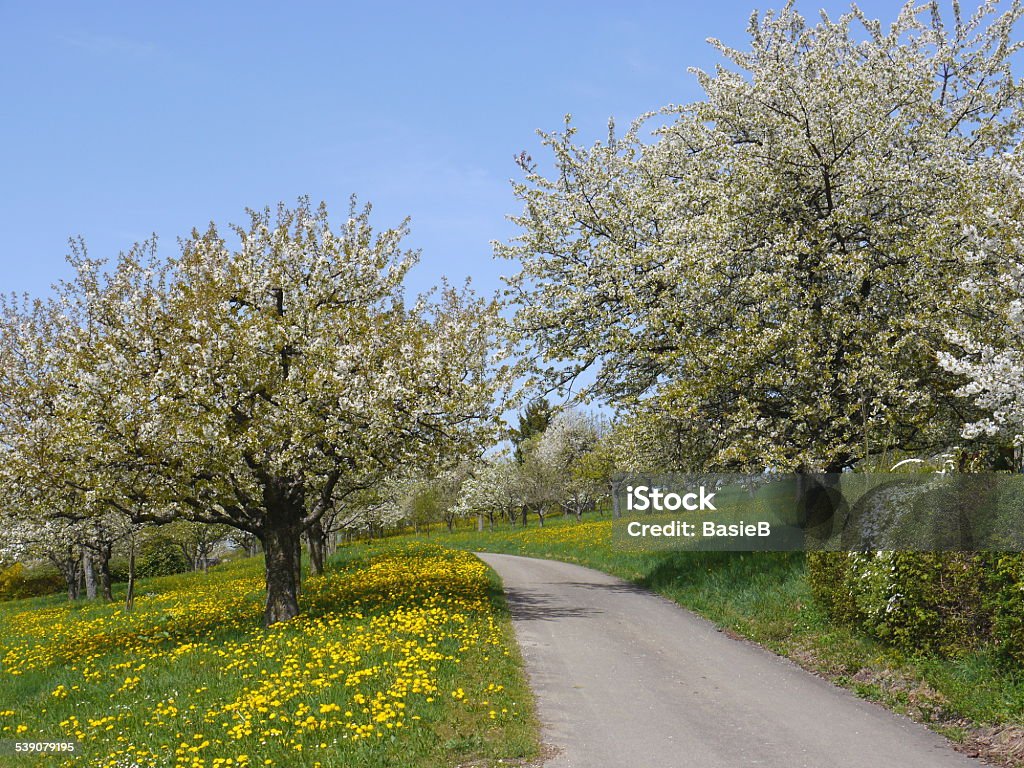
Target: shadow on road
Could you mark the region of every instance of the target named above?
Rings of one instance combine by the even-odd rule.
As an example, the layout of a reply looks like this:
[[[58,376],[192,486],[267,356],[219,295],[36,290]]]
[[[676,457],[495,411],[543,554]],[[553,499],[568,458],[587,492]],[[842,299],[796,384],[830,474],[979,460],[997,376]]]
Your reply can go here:
[[[592,589],[604,591],[631,594],[638,594],[649,595],[650,591],[644,588],[634,584],[624,583],[604,583],[582,582],[556,582],[569,587],[588,589]]]
[[[582,618],[596,616],[603,612],[598,610],[581,606],[567,605],[564,601],[551,599],[547,596],[512,588],[507,588],[505,594],[509,607],[514,618],[521,620],[556,620],[566,618]]]

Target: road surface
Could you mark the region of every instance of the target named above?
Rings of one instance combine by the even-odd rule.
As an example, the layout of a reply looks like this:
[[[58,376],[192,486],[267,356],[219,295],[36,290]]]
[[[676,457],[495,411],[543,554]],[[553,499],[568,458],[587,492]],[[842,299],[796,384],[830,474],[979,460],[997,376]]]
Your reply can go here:
[[[516,556],[480,553],[480,557],[497,571],[504,583],[530,682],[536,695],[543,741],[558,751],[544,768],[937,768],[981,768],[978,762],[953,751],[944,739],[916,723],[863,700],[750,643],[731,639],[706,621],[660,597],[614,577],[576,565]]]

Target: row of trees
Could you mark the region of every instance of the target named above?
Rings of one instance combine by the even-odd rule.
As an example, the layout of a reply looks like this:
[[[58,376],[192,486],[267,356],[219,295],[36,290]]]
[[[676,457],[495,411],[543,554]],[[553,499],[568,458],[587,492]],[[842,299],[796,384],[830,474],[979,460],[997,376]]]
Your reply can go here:
[[[0,496],[5,531],[67,525],[102,564],[112,532],[178,520],[229,527],[260,542],[266,555],[267,624],[298,612],[300,540],[307,539],[313,570],[320,570],[329,537],[356,527],[379,531],[395,521],[539,515],[556,505],[580,516],[607,493],[618,469],[840,472],[886,455],[935,454],[965,440],[1023,441],[1024,189],[1019,145],[1024,137],[1024,84],[1011,72],[1022,5],[1014,0],[1004,13],[994,1],[947,24],[935,4],[907,5],[888,30],[858,11],[809,25],[790,2],[780,12],[751,16],[748,51],[715,43],[725,63],[713,73],[695,72],[705,95],[694,104],[664,108],[594,146],[577,145],[574,127],[543,136],[556,166],[547,176],[522,154],[520,235],[496,251],[517,264],[505,297],[515,314],[506,329],[498,303],[446,285],[434,294],[410,300],[402,286],[417,257],[401,248],[406,225],[377,234],[354,204],[341,228],[332,227],[322,206],[251,212],[248,226],[192,233],[174,258],[158,257],[155,240],[137,246],[108,267],[74,247],[75,277],[48,300],[5,299],[0,307]],[[569,409],[552,418],[539,403],[526,412],[507,453],[493,452],[512,374],[495,351],[499,338],[525,352],[530,375],[523,391],[576,385],[583,399],[603,400],[616,415],[616,428]]]
[[[266,623],[289,619],[298,612],[301,537],[310,540],[314,569],[321,567],[328,520],[342,514],[346,499],[398,471],[436,472],[477,453],[492,440],[504,374],[493,358],[496,303],[447,286],[432,295],[406,300],[402,284],[417,255],[400,248],[406,225],[374,234],[367,210],[352,209],[340,230],[331,227],[326,210],[303,201],[294,209],[251,211],[249,226],[232,228],[235,246],[212,225],[182,243],[179,256],[160,258],[154,241],[137,246],[105,270],[77,243],[71,260],[77,275],[48,300],[6,299],[0,307],[0,444],[5,526],[15,528],[58,520],[119,528],[183,520],[230,527],[259,539],[266,557]],[[106,547],[109,537],[81,539],[79,545]],[[109,550],[98,552],[101,565],[109,559]]]
[[[487,455],[440,473],[403,475],[392,479],[352,500],[350,529],[370,532],[407,527],[426,532],[441,522],[451,531],[458,520],[476,519],[478,528],[493,527],[497,521],[526,525],[529,514],[535,515],[542,526],[548,512],[559,511],[579,517],[608,501],[619,468],[616,462],[618,436],[607,419],[570,408],[555,411],[543,397],[529,403],[519,419],[519,428],[505,431],[506,440]]]
[[[21,565],[25,562],[47,564],[59,574],[66,586],[69,599],[90,598],[113,599],[114,559],[119,557],[126,566],[125,576],[129,583],[127,606],[130,611],[134,594],[134,580],[137,570],[140,576],[164,575],[190,570],[205,570],[220,560],[218,556],[228,550],[243,550],[252,555],[255,539],[227,526],[203,524],[181,519],[161,526],[132,523],[127,517],[119,515],[88,516],[72,515],[51,515],[35,518],[20,514],[5,517],[6,527],[0,552],[0,571],[7,569],[12,576],[9,588],[13,594],[22,589],[33,590],[29,575]],[[50,587],[49,581],[43,578],[42,587]]]
[[[372,520],[377,530],[411,528],[429,532],[431,525],[443,522],[450,532],[458,520],[475,520],[478,530],[494,527],[497,522],[525,526],[532,515],[542,527],[548,514],[555,512],[581,519],[585,513],[608,509],[615,518],[620,515],[618,491],[630,473],[671,470],[672,436],[661,425],[614,419],[598,412],[587,412],[568,405],[553,408],[545,397],[531,400],[519,416],[518,426],[503,430],[504,439],[483,457],[438,474],[396,478],[353,501],[351,523],[365,529]]]

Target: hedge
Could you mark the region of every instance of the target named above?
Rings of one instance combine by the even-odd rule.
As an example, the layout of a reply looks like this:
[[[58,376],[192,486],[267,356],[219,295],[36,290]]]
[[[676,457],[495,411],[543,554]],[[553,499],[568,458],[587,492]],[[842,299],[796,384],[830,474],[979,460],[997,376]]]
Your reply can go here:
[[[990,644],[1009,661],[1024,663],[1024,554],[969,553],[951,552],[935,553],[893,552],[857,553],[808,553],[808,576],[815,600],[833,620],[862,630],[904,653],[954,657]]]

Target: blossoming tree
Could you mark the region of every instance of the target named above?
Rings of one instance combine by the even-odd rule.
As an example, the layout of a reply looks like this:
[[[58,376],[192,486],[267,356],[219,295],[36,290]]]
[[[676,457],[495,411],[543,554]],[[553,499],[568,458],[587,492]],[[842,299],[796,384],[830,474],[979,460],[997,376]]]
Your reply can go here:
[[[595,373],[586,394],[673,419],[689,431],[701,465],[839,472],[884,444],[908,450],[948,442],[963,418],[953,393],[959,380],[937,364],[937,353],[951,349],[947,329],[982,328],[1005,300],[998,279],[1007,261],[1021,258],[1016,228],[998,225],[1020,215],[1022,197],[1017,171],[1024,88],[1011,72],[1010,59],[1022,45],[1012,35],[1022,7],[1016,2],[1003,13],[990,1],[967,19],[957,9],[947,26],[934,5],[907,4],[888,30],[857,10],[809,25],[789,3],[778,13],[752,17],[746,51],[712,41],[725,61],[715,72],[697,71],[703,100],[641,117],[622,135],[589,147],[577,145],[575,128],[542,136],[553,153],[555,172],[546,177],[523,155],[526,178],[514,188],[523,205],[519,236],[497,250],[522,266],[508,284],[519,305],[515,337],[533,345],[536,372],[551,384],[565,383],[589,368]],[[640,134],[654,117],[660,124],[648,142]],[[973,248],[974,233],[982,233],[991,248]]]
[[[133,520],[161,522],[179,517],[206,523],[228,525],[258,537],[266,556],[266,624],[288,619],[298,614],[301,536],[313,530],[341,495],[373,478],[417,464],[440,465],[488,440],[503,371],[492,363],[491,341],[498,313],[494,303],[445,285],[437,295],[406,301],[403,282],[417,255],[400,248],[406,225],[374,234],[367,209],[353,209],[341,230],[331,228],[326,208],[313,209],[305,199],[294,209],[251,211],[249,226],[235,228],[236,248],[212,225],[183,242],[180,256],[166,261],[156,258],[155,247],[141,247],[123,255],[108,274],[87,258],[77,259],[78,276],[55,306],[69,315],[58,365],[36,379],[35,391],[54,390],[55,412],[43,421],[54,433],[57,454],[76,461],[75,486],[92,505],[118,508]],[[69,485],[50,465],[25,478],[29,483]]]

